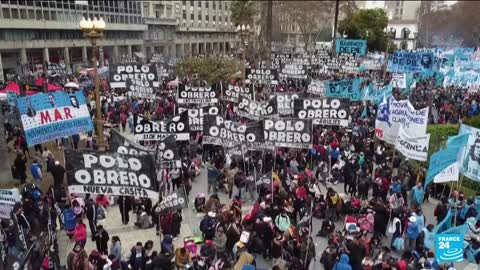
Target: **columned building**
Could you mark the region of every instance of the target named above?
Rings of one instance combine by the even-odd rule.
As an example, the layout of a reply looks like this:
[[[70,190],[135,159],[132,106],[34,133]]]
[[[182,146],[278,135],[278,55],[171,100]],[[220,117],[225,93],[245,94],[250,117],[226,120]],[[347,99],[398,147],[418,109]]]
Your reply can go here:
[[[83,65],[91,64],[92,54],[90,41],[84,38],[79,26],[82,16],[87,18],[102,17],[106,23],[106,28],[103,39],[98,40],[98,56],[100,66],[119,62],[122,57],[139,55],[140,57],[145,51],[143,37],[147,27],[143,22],[142,13],[142,3],[138,1],[110,1],[98,0],[80,1],[58,0],[38,0],[34,1],[22,0],[0,0],[0,67],[4,72],[4,78],[0,77],[0,81],[8,79],[15,74],[22,74],[42,72],[46,63],[66,64],[67,70],[76,70]]]
[[[144,22],[148,27],[144,34],[144,41],[146,49],[146,54],[148,60],[154,55],[161,55],[165,57],[176,57],[175,36],[176,38],[177,20],[175,10],[175,3],[172,1],[167,1],[164,0],[160,1],[143,1],[143,12]]]

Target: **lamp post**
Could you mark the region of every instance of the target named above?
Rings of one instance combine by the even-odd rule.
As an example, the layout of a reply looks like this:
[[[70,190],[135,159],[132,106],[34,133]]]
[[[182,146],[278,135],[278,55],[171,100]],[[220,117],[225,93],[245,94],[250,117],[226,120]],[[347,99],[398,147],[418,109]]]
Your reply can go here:
[[[246,25],[242,24],[243,25],[238,25],[236,29],[240,36],[243,49],[242,52],[242,66],[243,64],[242,72],[243,86],[245,86],[246,67],[245,64],[246,56],[246,52],[248,45],[249,39],[251,32],[251,28],[249,24]]]
[[[396,33],[396,29],[392,27],[388,30],[385,29],[385,33],[387,37],[387,43],[384,60],[384,75],[383,73],[384,79],[386,76],[388,61],[388,56],[389,46],[392,39],[395,39]]]
[[[81,30],[84,34],[84,37],[88,39],[92,46],[93,63],[94,71],[95,88],[96,110],[96,119],[95,121],[99,147],[102,147],[104,142],[103,135],[103,122],[101,110],[100,93],[100,81],[98,73],[97,52],[97,40],[103,37],[103,33],[106,26],[105,21],[101,17],[99,21],[95,16],[93,22],[89,17],[87,21],[84,17],[83,17],[79,24]]]

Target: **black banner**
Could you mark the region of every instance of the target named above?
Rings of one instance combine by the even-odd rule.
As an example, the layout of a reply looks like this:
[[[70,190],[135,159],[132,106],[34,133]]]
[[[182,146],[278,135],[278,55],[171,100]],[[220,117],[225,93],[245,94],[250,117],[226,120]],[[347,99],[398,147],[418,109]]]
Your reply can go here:
[[[244,96],[249,99],[251,100],[255,100],[254,95],[253,87],[251,85],[250,87],[246,86],[247,87],[238,86],[228,85],[228,89],[225,90],[223,94],[223,100],[232,102],[237,103],[239,102],[239,98],[240,96]]]
[[[141,80],[133,79],[127,79],[126,83],[126,87],[127,91],[129,97],[136,98],[149,98],[149,99],[155,96],[155,92],[153,86],[154,85],[147,80],[139,79]]]
[[[137,142],[154,141],[160,141],[164,139],[170,135],[175,135],[177,140],[182,141],[186,141],[190,140],[189,127],[189,123],[188,114],[189,113],[185,112],[170,119],[158,122],[154,122],[147,119],[141,115],[134,115],[134,132]]]
[[[309,119],[294,119],[283,118],[279,119],[264,119],[264,131],[265,141],[273,142],[277,147],[282,147],[297,148],[310,149],[312,146],[312,121]]]
[[[225,155],[229,155],[232,160],[235,159],[243,159],[243,158],[247,151],[245,144],[237,144],[237,145],[230,147],[228,147],[224,148],[224,151]]]
[[[293,102],[294,100],[302,97],[303,95],[300,93],[273,93],[275,94],[271,94],[269,98],[276,98],[277,105],[277,109],[279,116],[283,117],[286,116],[293,116],[294,111],[293,108],[294,104]]]
[[[240,125],[228,120],[224,120],[224,118],[220,116],[205,115],[204,117],[203,144],[208,144],[219,145],[225,147],[232,147],[238,144],[263,142],[263,128],[260,122],[256,122]]]
[[[156,175],[152,156],[146,155],[142,156],[122,155],[115,153],[103,153],[65,149],[65,155],[66,169],[69,193],[89,193],[94,194],[117,195],[158,198],[158,193],[155,187]]]
[[[205,115],[215,115],[215,116],[220,114],[219,109],[218,107],[212,106],[206,106],[208,107],[194,108],[186,108],[178,107],[178,113],[181,114],[186,111],[187,111],[188,116],[189,120],[189,128],[191,132],[196,131],[203,131],[203,120]]]
[[[245,82],[247,83],[264,84],[271,84],[275,85],[278,84],[278,74],[276,69],[253,69],[247,68],[246,71],[246,77]]]
[[[182,84],[179,84],[178,89],[178,104],[201,104],[214,103],[218,103],[218,94],[215,90],[210,87],[196,87],[186,86]]]
[[[114,153],[131,155],[135,156],[140,155],[153,155],[155,152],[155,150],[151,148],[143,147],[129,140],[123,136],[116,130],[112,129],[110,140],[109,151],[110,153]]]
[[[158,73],[157,72],[156,65],[129,64],[120,64],[118,65],[114,65],[110,72],[110,84],[112,88],[125,88],[127,80],[129,79],[136,82],[139,81],[148,81],[152,87],[159,87]]]
[[[264,117],[271,117],[277,114],[277,98],[272,98],[267,102],[260,102],[254,101],[243,96],[240,96],[239,101],[238,108],[238,112],[239,116],[247,118],[253,120],[259,120]]]
[[[66,68],[64,64],[50,63],[48,63],[47,66],[47,73],[50,74],[65,74],[66,72]]]
[[[289,64],[285,64],[282,68],[281,70],[280,77],[284,78],[301,79],[307,79],[307,66],[305,65]]]
[[[349,99],[329,98],[325,98],[321,99],[298,99],[294,101],[294,114],[296,118],[303,119],[313,119],[313,124],[318,125],[341,126],[346,127],[349,123],[349,109],[350,103]]]
[[[181,209],[188,208],[188,202],[183,189],[177,189],[177,190],[165,197],[155,210],[155,211],[159,213],[163,213],[172,211],[176,211]]]
[[[266,189],[267,190],[271,193],[273,190],[273,179],[272,171],[260,176],[256,181],[256,183],[257,187]]]
[[[307,93],[321,97],[324,97],[325,95],[325,85],[323,81],[318,80],[314,80],[308,85],[307,92]]]
[[[162,141],[157,144],[156,155],[156,162],[157,168],[163,168],[161,169],[168,168],[168,169],[175,168],[181,168],[181,158],[179,154],[175,136],[171,134]]]

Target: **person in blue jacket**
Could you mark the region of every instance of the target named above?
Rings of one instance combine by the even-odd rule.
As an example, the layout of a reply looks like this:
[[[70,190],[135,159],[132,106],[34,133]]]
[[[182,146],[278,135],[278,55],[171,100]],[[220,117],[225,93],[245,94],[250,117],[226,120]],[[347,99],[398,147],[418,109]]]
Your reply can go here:
[[[349,263],[349,256],[346,254],[342,254],[340,258],[339,262],[337,262],[333,268],[333,270],[352,270],[352,268],[350,264]]]

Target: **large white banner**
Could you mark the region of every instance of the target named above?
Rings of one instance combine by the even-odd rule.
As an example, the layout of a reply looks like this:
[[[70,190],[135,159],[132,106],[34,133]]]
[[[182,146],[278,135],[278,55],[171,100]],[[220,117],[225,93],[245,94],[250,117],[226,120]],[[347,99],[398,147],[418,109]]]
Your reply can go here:
[[[423,136],[417,137],[411,137],[406,134],[401,126],[398,134],[398,138],[394,147],[405,156],[410,159],[421,161],[426,161],[428,157],[428,148],[429,144],[430,134],[427,134]]]
[[[10,219],[10,214],[16,202],[21,202],[21,196],[17,188],[14,189],[0,189],[0,218],[9,219]]]
[[[459,177],[459,166],[458,162],[454,162],[454,163],[446,168],[437,175],[434,178],[433,182],[436,183],[456,182],[458,181]]]
[[[428,121],[428,107],[420,110],[415,110],[410,102],[407,100],[396,101],[392,96],[388,100],[384,100],[379,106],[375,126],[375,133],[377,138],[391,144],[395,144],[397,140],[399,130],[401,126],[409,137],[420,137],[425,135]]]

